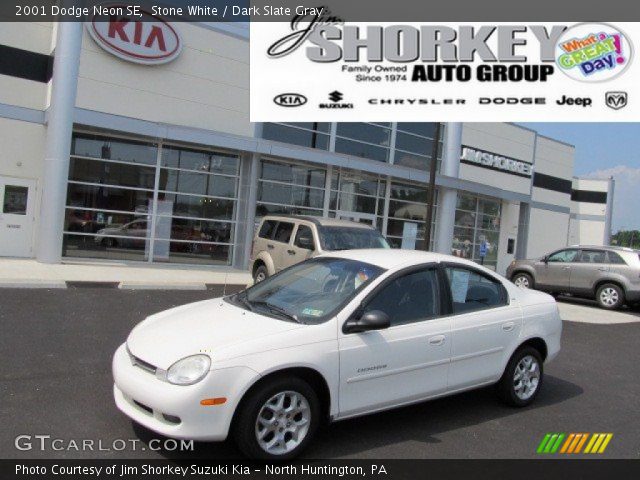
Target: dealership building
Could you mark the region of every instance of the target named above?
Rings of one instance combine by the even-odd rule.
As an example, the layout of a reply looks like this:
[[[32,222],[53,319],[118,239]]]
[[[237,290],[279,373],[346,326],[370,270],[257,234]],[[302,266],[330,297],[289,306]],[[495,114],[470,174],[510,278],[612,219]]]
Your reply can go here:
[[[611,230],[613,180],[574,178],[575,147],[518,125],[502,123],[336,123],[258,124],[249,122],[249,31],[234,24],[158,23],[156,32],[98,29],[94,23],[5,23],[0,30],[0,234],[0,257],[30,257],[46,263],[88,261],[246,269],[256,222],[267,213],[337,217],[372,224],[396,247],[435,250],[477,260],[503,274],[512,259],[537,256],[571,244],[608,244]],[[425,245],[430,207],[432,212],[431,245]],[[436,162],[435,179],[430,178],[432,161]],[[435,185],[432,205],[428,188]]]

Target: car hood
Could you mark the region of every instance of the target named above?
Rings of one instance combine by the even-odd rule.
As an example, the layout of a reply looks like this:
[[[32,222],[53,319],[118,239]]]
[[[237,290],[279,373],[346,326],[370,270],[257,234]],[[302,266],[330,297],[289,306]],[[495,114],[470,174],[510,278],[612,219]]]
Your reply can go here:
[[[216,361],[216,353],[227,347],[295,329],[304,328],[302,325],[257,314],[232,305],[222,298],[218,298],[186,305],[152,315],[135,327],[131,332],[127,340],[129,351],[135,356],[146,362],[163,369],[167,369],[176,361],[187,356],[206,352]]]

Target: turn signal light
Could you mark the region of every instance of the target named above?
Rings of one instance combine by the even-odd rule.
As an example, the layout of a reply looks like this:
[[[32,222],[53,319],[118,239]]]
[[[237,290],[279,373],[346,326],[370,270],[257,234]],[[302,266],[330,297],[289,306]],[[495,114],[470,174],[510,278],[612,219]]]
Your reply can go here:
[[[200,401],[200,404],[204,406],[212,406],[221,405],[225,403],[227,399],[225,398],[227,397],[216,397],[218,398],[214,398],[204,399]]]

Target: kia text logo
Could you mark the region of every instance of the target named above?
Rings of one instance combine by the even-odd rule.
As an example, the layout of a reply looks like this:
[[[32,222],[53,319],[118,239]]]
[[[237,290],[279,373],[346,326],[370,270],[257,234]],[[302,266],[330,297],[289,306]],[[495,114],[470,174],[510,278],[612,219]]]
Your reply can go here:
[[[304,95],[296,93],[283,93],[274,97],[273,101],[278,105],[284,107],[296,107],[301,106],[307,103],[307,99]]]
[[[108,52],[124,60],[145,65],[162,64],[174,60],[180,53],[182,46],[181,38],[173,26],[160,17],[141,9],[142,17],[134,17],[126,14],[120,15],[94,15],[87,24],[87,29],[98,45]],[[123,5],[108,4],[109,9],[124,9]]]

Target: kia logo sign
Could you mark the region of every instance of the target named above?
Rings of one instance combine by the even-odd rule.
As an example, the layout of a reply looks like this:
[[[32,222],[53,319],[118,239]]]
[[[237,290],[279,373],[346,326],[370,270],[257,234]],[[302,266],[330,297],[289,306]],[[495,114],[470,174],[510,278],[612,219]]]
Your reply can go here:
[[[304,95],[296,93],[283,93],[274,97],[273,101],[278,105],[284,107],[296,107],[301,106],[307,103],[307,99]]]
[[[143,10],[139,10],[143,16],[126,15],[126,5],[105,4],[112,12],[125,12],[121,15],[106,14],[93,16],[87,24],[88,31],[97,44],[108,52],[124,60],[140,64],[151,65],[168,63],[176,58],[180,54],[182,47],[182,41],[177,31],[171,24],[160,17]]]

